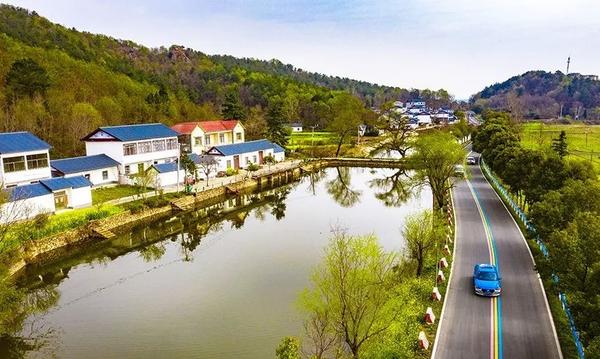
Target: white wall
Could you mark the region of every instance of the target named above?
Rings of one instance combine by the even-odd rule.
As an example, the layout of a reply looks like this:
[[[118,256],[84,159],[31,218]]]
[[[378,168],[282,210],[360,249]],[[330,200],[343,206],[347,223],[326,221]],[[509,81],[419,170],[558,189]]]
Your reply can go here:
[[[29,184],[34,181],[37,181],[41,179],[46,179],[51,177],[51,171],[49,157],[48,158],[48,167],[36,169],[27,169],[23,171],[4,173],[4,162],[0,163],[0,182],[5,187],[9,185],[20,185]],[[24,156],[27,167],[27,160],[25,156],[35,154],[45,154],[48,156],[48,150],[43,151],[33,151],[16,153],[6,154],[2,156],[2,160],[5,158]]]
[[[90,175],[89,181],[95,186],[100,186],[106,184],[119,182],[118,181],[119,178],[117,166],[112,167],[84,172],[75,173],[67,174],[63,177],[70,177]],[[108,171],[108,180],[103,180],[102,171]]]
[[[66,190],[68,203],[67,202],[68,207],[73,208],[79,208],[91,206],[92,204],[91,187],[87,186],[89,187],[76,188]]]
[[[285,152],[280,152],[278,153],[274,153],[273,156],[275,160],[275,161],[280,162],[285,160]]]
[[[156,185],[158,188],[177,185],[177,171],[171,171],[173,172],[161,173],[157,173],[156,178]],[[185,178],[185,171],[181,170],[179,172],[179,183],[183,185]]]
[[[0,208],[0,223],[6,223],[32,218],[41,213],[53,213],[55,210],[54,198],[53,194],[47,194],[49,195],[40,196],[23,200],[20,200],[3,204]]]
[[[100,141],[96,142],[90,141],[86,142],[86,154],[89,155],[106,154],[114,159],[122,165],[135,164],[142,162],[152,163],[156,160],[179,157],[179,150],[177,149],[168,150],[144,153],[132,155],[124,156],[123,151],[123,147],[125,144],[129,144],[141,142],[146,142],[145,141],[131,141],[127,142],[109,141]],[[168,139],[166,138],[158,138],[154,140]],[[168,137],[173,139],[177,140],[177,137]]]
[[[234,127],[233,132],[233,136],[232,143],[240,143],[245,142],[245,130],[243,126],[242,126],[240,122],[238,122],[238,124]],[[238,140],[236,139],[237,135],[235,134],[240,133],[241,133],[241,140]]]
[[[240,160],[239,163],[242,169],[246,168],[249,162],[258,164],[259,160],[259,151],[254,151],[252,152],[243,153],[239,155]],[[234,155],[228,156],[218,156],[217,158],[218,162],[217,171],[226,171],[228,166],[227,165],[227,161],[230,161],[231,165],[230,167],[233,168],[234,166]],[[277,157],[274,153],[272,147],[271,149],[262,150],[263,152],[263,158],[272,155],[277,161]]]

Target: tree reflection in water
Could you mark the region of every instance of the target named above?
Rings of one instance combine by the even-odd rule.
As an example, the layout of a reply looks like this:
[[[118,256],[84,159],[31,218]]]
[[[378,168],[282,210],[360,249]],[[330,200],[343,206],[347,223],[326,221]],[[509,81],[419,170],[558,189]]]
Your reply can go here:
[[[412,185],[411,179],[404,169],[399,169],[393,174],[379,178],[375,178],[369,181],[369,186],[376,190],[375,197],[383,202],[388,207],[397,207],[402,205],[410,198],[414,188]]]
[[[351,207],[360,202],[361,191],[352,189],[351,186],[351,179],[350,168],[344,167],[336,167],[336,177],[325,184],[328,192],[337,203],[344,207]]]
[[[49,285],[42,282],[39,288],[31,289],[21,288],[17,290],[4,287],[0,290],[0,296],[10,293],[11,299],[10,308],[2,308],[3,315],[0,319],[0,358],[23,358],[27,356],[28,352],[35,351],[43,357],[54,357],[58,346],[58,337],[54,328],[47,328],[43,320],[46,312],[57,305],[60,295],[56,289],[56,285]]]

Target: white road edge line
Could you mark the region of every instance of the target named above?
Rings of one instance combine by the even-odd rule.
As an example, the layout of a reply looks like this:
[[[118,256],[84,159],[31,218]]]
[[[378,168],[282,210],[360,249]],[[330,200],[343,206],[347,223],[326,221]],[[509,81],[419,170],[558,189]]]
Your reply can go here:
[[[479,161],[479,167],[482,173],[483,177],[491,188],[494,193],[501,203],[517,228],[521,238],[525,245],[527,249],[533,264],[535,268],[536,264],[530,248],[519,226],[514,217],[502,199],[498,194],[483,172],[481,165],[481,161]],[[551,311],[549,307],[548,301],[542,281],[538,271],[536,269],[536,272],[543,296],[545,301],[546,307],[550,320],[551,325],[553,332],[556,346],[558,350],[559,356],[562,359],[563,355],[558,338],[556,329]]]
[[[444,315],[446,307],[447,300],[449,295],[452,283],[453,268],[455,267],[455,263],[456,257],[455,255],[458,244],[457,238],[458,228],[458,223],[456,215],[456,209],[453,196],[450,190],[450,194],[452,205],[452,209],[454,220],[454,238],[452,258],[452,264],[450,268],[450,272],[448,278],[448,285],[445,293],[444,300],[436,333],[434,341],[434,345],[432,351],[431,359],[435,359],[436,352],[438,344],[438,340],[443,322],[445,316]]]

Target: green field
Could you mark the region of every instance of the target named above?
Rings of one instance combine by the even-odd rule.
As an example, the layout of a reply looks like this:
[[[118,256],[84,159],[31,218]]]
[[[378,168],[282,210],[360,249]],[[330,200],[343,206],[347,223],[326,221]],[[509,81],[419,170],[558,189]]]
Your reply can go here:
[[[99,188],[92,190],[92,196],[93,204],[98,204],[106,202],[115,199],[119,198],[126,197],[138,194],[138,190],[135,186],[118,185],[113,187],[107,187]]]
[[[569,157],[591,161],[597,170],[600,170],[600,126],[595,126],[580,124],[545,124],[538,122],[531,122],[523,125],[522,137],[521,141],[524,147],[535,149],[551,149],[552,139],[558,137],[560,132],[564,130],[567,135]]]
[[[317,146],[330,145],[337,145],[337,135],[333,133],[329,132],[293,132],[290,136],[287,148],[294,149],[305,147]]]

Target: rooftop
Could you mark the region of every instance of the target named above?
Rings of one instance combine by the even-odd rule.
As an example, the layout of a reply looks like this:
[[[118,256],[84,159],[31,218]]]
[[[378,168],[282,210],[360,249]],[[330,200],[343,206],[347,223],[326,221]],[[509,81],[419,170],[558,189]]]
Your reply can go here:
[[[190,134],[197,126],[201,128],[204,132],[208,133],[217,132],[229,131],[233,130],[240,121],[234,120],[213,120],[209,121],[198,121],[178,123],[170,128],[180,134]]]
[[[160,123],[153,123],[151,124],[141,124],[101,127],[95,130],[81,140],[88,141],[131,141],[171,137],[175,137],[179,134],[165,125]]]
[[[51,167],[63,174],[68,174],[77,173],[94,170],[117,166],[120,163],[105,154],[100,154],[98,155],[77,157],[54,160],[50,161]]]
[[[43,180],[37,183],[14,187],[7,190],[9,192],[11,201],[33,198],[45,195],[51,194],[52,192],[69,188],[80,188],[93,185],[84,176],[75,176],[66,178],[61,177]]]
[[[29,132],[12,132],[10,133],[0,133],[0,154],[7,154],[21,152],[25,152],[43,150],[47,150],[52,147],[47,143],[36,136]]]
[[[272,149],[276,150],[279,149],[284,150],[281,146],[275,144],[265,139],[251,141],[240,143],[217,146],[212,147],[208,152],[214,155],[214,151],[226,156],[257,151]]]

